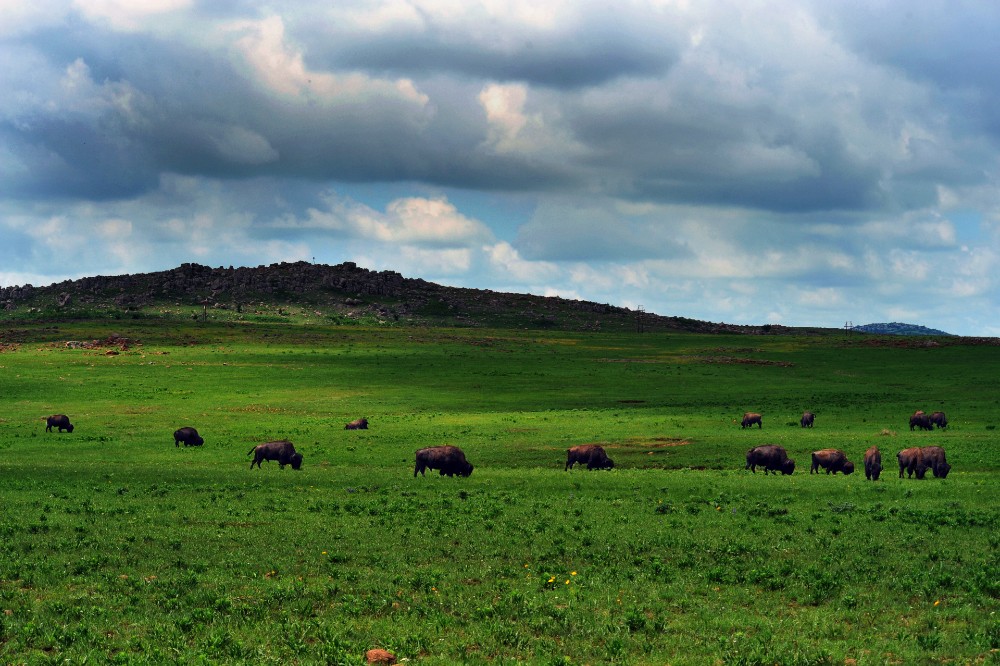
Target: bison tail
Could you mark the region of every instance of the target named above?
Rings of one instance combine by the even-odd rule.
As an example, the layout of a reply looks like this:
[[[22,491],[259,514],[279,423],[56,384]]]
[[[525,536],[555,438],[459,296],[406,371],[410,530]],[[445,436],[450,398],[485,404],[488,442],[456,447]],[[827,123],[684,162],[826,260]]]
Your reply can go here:
[[[246,455],[248,456],[252,454],[253,454],[256,449],[256,446],[255,446],[249,450]]]

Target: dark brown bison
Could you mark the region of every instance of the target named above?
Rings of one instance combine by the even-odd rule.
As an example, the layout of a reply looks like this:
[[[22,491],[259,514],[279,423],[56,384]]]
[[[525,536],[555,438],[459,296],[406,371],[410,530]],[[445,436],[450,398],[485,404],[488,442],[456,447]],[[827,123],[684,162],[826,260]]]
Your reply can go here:
[[[808,427],[811,428],[813,427],[815,415],[809,411],[805,411],[802,415],[800,421],[800,425],[804,428]]]
[[[563,471],[571,469],[577,463],[586,464],[588,470],[601,469],[611,469],[615,466],[613,460],[608,457],[603,447],[596,445],[580,445],[567,449],[567,460]]]
[[[913,431],[915,427],[925,430],[933,430],[933,425],[929,416],[922,412],[917,412],[910,417],[909,422],[910,431]]]
[[[345,424],[345,430],[353,430],[368,429],[368,422],[366,418],[360,418]]]
[[[195,428],[191,427],[182,427],[174,432],[175,447],[178,447],[182,441],[185,446],[201,446],[204,444],[204,440],[199,434]]]
[[[930,469],[935,477],[946,478],[951,469],[951,465],[947,463],[944,448],[937,446],[921,447],[924,465]]]
[[[907,474],[907,478],[911,478],[915,474],[918,479],[924,479],[926,471],[926,465],[923,456],[922,450],[918,447],[912,447],[900,451],[896,454],[899,466],[899,478],[903,478],[904,470]]]
[[[442,476],[446,475],[450,477],[454,475],[465,477],[470,476],[473,470],[473,466],[467,460],[464,453],[460,448],[448,445],[424,448],[416,451],[415,460],[414,477],[419,473],[424,476],[426,469],[439,469]]]
[[[932,413],[929,418],[931,423],[939,428],[947,428],[948,422],[945,413],[941,411],[937,411]]]
[[[72,434],[74,428],[73,424],[71,424],[68,417],[62,414],[59,414],[46,417],[45,416],[46,424],[45,432],[52,432],[53,427],[57,428],[58,432],[62,432],[65,430]]]
[[[847,459],[846,455],[843,451],[836,449],[825,449],[812,452],[810,474],[819,472],[820,467],[825,469],[827,474],[835,474],[839,471],[847,475],[853,473],[854,469],[854,464]]]
[[[741,424],[741,428],[746,428],[750,427],[754,424],[758,425],[759,428],[762,428],[762,414],[748,412],[743,415],[743,418]]]
[[[287,440],[280,440],[260,444],[251,449],[246,455],[254,454],[254,458],[250,466],[251,470],[255,465],[260,469],[260,462],[274,460],[279,463],[279,467],[283,469],[285,465],[290,464],[294,470],[300,470],[303,458],[302,454],[298,453],[291,442]]]
[[[746,455],[746,468],[755,473],[757,466],[762,466],[766,473],[779,471],[784,475],[789,475],[794,472],[795,462],[787,457],[787,453],[783,447],[775,445],[762,445],[750,449]]]
[[[871,480],[878,480],[882,469],[880,451],[875,445],[866,450],[864,457],[864,462],[866,479]]]

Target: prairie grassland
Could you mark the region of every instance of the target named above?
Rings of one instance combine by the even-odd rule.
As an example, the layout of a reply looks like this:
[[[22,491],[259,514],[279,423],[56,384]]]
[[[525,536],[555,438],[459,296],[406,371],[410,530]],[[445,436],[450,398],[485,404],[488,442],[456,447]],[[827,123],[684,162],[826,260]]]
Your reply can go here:
[[[22,324],[4,334],[0,363],[0,502],[0,663],[362,663],[365,650],[381,646],[414,663],[647,664],[865,664],[996,663],[1000,646],[1000,517],[996,429],[1000,419],[1000,348],[985,346],[902,347],[834,336],[809,338],[685,336],[137,321]],[[476,468],[470,478],[412,477],[413,450],[435,444],[461,445]],[[898,479],[894,452],[928,443],[943,445],[954,468],[948,479]],[[799,464],[792,477],[752,474],[742,468],[746,449],[761,443],[780,443]],[[288,437],[306,457],[300,472],[270,464],[250,472],[247,452],[256,442]],[[611,472],[562,471],[567,446],[601,442],[617,464]],[[860,467],[853,476],[808,475],[811,450],[842,448]],[[948,412],[949,429],[910,433],[906,419],[915,408]],[[874,443],[883,450],[884,477],[873,484],[860,471],[861,453]],[[125,348],[70,349],[64,341],[103,339],[112,333],[141,342]],[[207,440],[201,448],[174,447],[172,431],[193,424]],[[70,414],[75,433],[45,433],[43,416]],[[741,430],[737,420],[748,409],[764,413],[763,429]],[[344,431],[343,424],[362,415],[371,421],[369,431]],[[803,409],[817,413],[815,429],[797,427]]]

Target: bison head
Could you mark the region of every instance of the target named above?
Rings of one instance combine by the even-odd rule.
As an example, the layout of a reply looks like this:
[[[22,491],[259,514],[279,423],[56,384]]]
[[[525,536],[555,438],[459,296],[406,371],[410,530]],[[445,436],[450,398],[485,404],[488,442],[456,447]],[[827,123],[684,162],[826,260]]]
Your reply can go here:
[[[466,477],[471,476],[473,469],[473,465],[466,462],[466,467],[462,471],[458,472],[459,476]]]
[[[946,478],[951,469],[951,465],[947,462],[943,462],[938,465],[934,471],[935,476],[942,478]]]
[[[294,470],[299,470],[301,467],[303,458],[302,454],[297,452],[291,455],[290,462],[291,465]]]
[[[854,463],[850,461],[846,461],[843,466],[842,470],[843,474],[847,475],[851,474],[855,471],[855,467]]]
[[[782,464],[781,469],[782,475],[790,475],[794,472],[795,466],[795,461],[791,459],[786,459]]]
[[[69,424],[66,426],[66,430],[70,433],[72,433],[74,428],[75,427],[71,424]]]

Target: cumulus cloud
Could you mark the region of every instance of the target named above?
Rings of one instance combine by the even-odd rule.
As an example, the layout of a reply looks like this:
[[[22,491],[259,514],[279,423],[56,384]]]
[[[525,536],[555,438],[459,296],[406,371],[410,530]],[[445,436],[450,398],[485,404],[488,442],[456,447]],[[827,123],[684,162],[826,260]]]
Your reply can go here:
[[[282,224],[298,227],[303,226],[336,231],[352,237],[384,243],[398,243],[404,245],[452,246],[471,246],[493,238],[492,234],[484,224],[463,215],[445,198],[430,198],[410,197],[391,201],[385,211],[378,211],[356,202],[329,197],[327,209],[309,209],[306,221],[286,221]]]
[[[284,22],[280,16],[272,16],[259,21],[234,23],[229,29],[242,35],[236,39],[235,46],[258,79],[272,92],[295,98],[304,98],[326,104],[347,103],[365,103],[381,97],[397,96],[409,102],[424,106],[428,100],[427,96],[418,92],[412,81],[405,79],[394,81],[377,80],[358,73],[340,75],[307,69],[302,52],[287,45]]]

